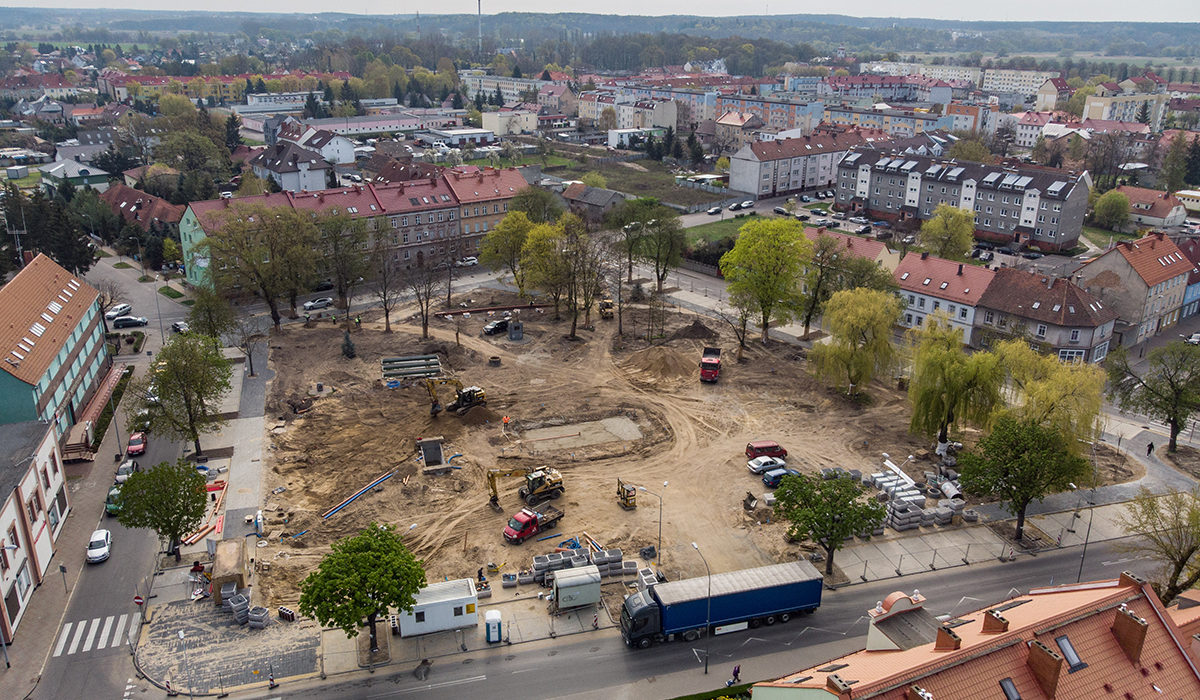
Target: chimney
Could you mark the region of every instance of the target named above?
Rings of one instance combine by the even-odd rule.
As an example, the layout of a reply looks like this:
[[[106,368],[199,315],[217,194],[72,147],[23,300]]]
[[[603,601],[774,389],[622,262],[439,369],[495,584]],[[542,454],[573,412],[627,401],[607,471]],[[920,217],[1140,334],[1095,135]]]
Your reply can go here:
[[[835,672],[826,677],[826,689],[837,695],[838,700],[850,700],[851,684],[845,680],[841,678]]]
[[[957,275],[962,277],[963,273],[963,264],[959,262],[958,266]]]
[[[925,251],[921,253],[920,260],[924,260],[928,259],[929,255],[930,254],[926,251]]]
[[[1030,643],[1027,664],[1043,692],[1050,698],[1055,698],[1059,678],[1063,667],[1063,657],[1039,641],[1035,640]]]
[[[1117,610],[1113,626],[1110,628],[1122,650],[1130,661],[1135,664],[1139,663],[1147,632],[1147,622],[1128,609],[1123,603]]]
[[[907,690],[905,696],[905,700],[933,700],[934,697],[932,693],[916,685],[912,685]]]
[[[996,610],[988,610],[984,617],[982,631],[985,634],[998,634],[1009,631],[1009,621],[1005,618]]]
[[[1118,585],[1124,587],[1132,586],[1141,587],[1145,585],[1146,581],[1141,577],[1129,571],[1123,571],[1119,578]]]
[[[934,651],[950,651],[959,649],[961,646],[961,638],[949,627],[943,625],[938,628],[937,635],[935,642]]]

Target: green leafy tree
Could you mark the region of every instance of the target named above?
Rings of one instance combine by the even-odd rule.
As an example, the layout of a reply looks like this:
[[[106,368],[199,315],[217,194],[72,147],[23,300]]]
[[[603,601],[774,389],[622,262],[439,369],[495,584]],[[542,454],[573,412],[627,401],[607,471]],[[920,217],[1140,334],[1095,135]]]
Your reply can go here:
[[[334,287],[341,307],[348,310],[352,300],[353,289],[369,270],[369,262],[363,251],[368,239],[365,219],[353,217],[343,210],[333,212],[324,212],[316,218],[316,225],[324,253],[324,260],[333,278]]]
[[[580,176],[579,180],[589,187],[600,188],[602,189],[607,188],[608,183],[606,177],[600,173],[595,171],[590,171]]]
[[[148,375],[132,382],[131,389],[136,398],[135,409],[149,411],[151,418],[151,431],[173,440],[190,440],[197,455],[201,453],[200,435],[220,430],[224,423],[220,416],[220,405],[223,398],[231,389],[232,366],[210,337],[189,333],[174,336],[159,352],[156,363]]]
[[[207,177],[224,180],[230,171],[230,165],[228,153],[196,130],[182,130],[167,134],[154,149],[155,159],[185,173],[200,173]]]
[[[839,240],[822,232],[813,243],[812,257],[806,268],[803,280],[803,290],[800,313],[803,319],[804,333],[806,339],[809,335],[811,322],[819,314],[835,291],[835,280],[843,257]],[[790,199],[787,206],[796,207]]]
[[[1097,437],[1106,375],[1103,369],[1095,364],[1060,361],[1056,356],[1037,352],[1025,340],[1013,339],[999,343],[995,350],[1008,374],[1008,390],[1011,395],[1009,412],[1019,417],[1056,430],[1063,436],[1070,452],[1078,452],[1082,445]]]
[[[522,212],[527,216],[528,220],[536,224],[545,223],[553,223],[562,215],[563,210],[553,193],[547,190],[532,185],[521,190],[509,202],[509,212]]]
[[[597,121],[597,129],[602,132],[607,132],[617,128],[617,116],[614,107],[606,107],[602,109]]]
[[[899,288],[892,273],[873,259],[854,256],[849,256],[842,263],[838,274],[835,279],[837,290],[864,288],[893,293]]]
[[[954,159],[983,163],[991,163],[993,159],[992,153],[984,143],[978,138],[962,138],[955,142],[947,152],[947,157]]]
[[[1110,353],[1107,364],[1109,376],[1110,395],[1124,409],[1146,414],[1167,424],[1170,433],[1168,451],[1174,453],[1177,448],[1177,438],[1191,417],[1200,407],[1200,347],[1175,341],[1149,351],[1147,368],[1139,373],[1133,369],[1127,352],[1122,348]]]
[[[562,227],[556,224],[538,224],[530,230],[522,250],[520,267],[525,270],[526,282],[529,286],[540,290],[550,297],[554,304],[556,321],[560,318],[562,300],[568,295],[571,284],[571,271],[570,258],[566,250],[566,235]]]
[[[822,548],[826,556],[825,575],[833,575],[834,555],[853,536],[871,532],[883,522],[885,510],[881,504],[863,498],[863,490],[854,480],[841,478],[825,480],[817,476],[783,476],[775,493],[776,501],[774,508],[776,516],[788,522],[788,537],[796,540],[807,538]]]
[[[1138,110],[1136,117],[1137,121],[1143,124],[1149,124],[1151,119],[1150,111],[1148,102],[1142,102]]]
[[[995,409],[1002,404],[1001,388],[1004,378],[1004,369],[997,354],[982,351],[969,354],[963,350],[962,334],[943,313],[928,316],[922,328],[911,331],[914,346],[912,374],[908,390],[908,397],[912,407],[911,431],[917,434],[937,436],[939,454],[943,452],[949,440],[949,429],[964,420],[985,426]]]
[[[933,216],[922,223],[918,238],[921,247],[932,255],[951,260],[961,260],[966,258],[974,242],[974,213],[948,204],[940,204],[934,211]]]
[[[421,561],[416,559],[404,543],[401,536],[392,525],[377,525],[372,522],[359,534],[333,543],[332,550],[321,562],[318,568],[301,583],[300,612],[317,620],[321,625],[338,627],[350,637],[356,637],[360,627],[366,625],[369,629],[371,651],[378,651],[376,623],[378,618],[393,609],[400,612],[412,610],[416,602],[415,596],[427,582]]]
[[[1130,216],[1130,205],[1128,197],[1119,191],[1112,190],[1100,196],[1096,201],[1093,208],[1093,216],[1097,224],[1102,227],[1114,231],[1120,230],[1128,223]]]
[[[804,237],[803,228],[798,222],[781,219],[750,221],[740,228],[738,238],[733,248],[721,257],[719,266],[722,274],[727,281],[731,304],[739,308],[746,307],[757,317],[761,333],[761,341],[767,344],[769,327],[772,320],[783,323],[793,318],[800,307],[799,285],[805,268],[812,258],[812,244]]]
[[[661,215],[646,223],[643,237],[638,248],[640,258],[653,266],[658,294],[662,293],[665,280],[670,271],[678,267],[686,244],[686,238],[679,216],[669,209],[662,207]]]
[[[814,345],[811,353],[812,361],[818,372],[830,381],[846,381],[849,393],[862,388],[879,372],[885,370],[895,362],[896,351],[891,340],[892,329],[899,319],[902,309],[900,301],[894,294],[868,289],[838,291],[828,301],[824,318],[831,335],[831,342]]]
[[[1175,192],[1183,188],[1187,179],[1189,145],[1186,132],[1180,131],[1171,141],[1165,154],[1160,172],[1160,177],[1163,185],[1168,192]]]
[[[640,253],[649,223],[661,217],[674,215],[673,211],[662,205],[656,198],[644,197],[624,201],[609,212],[606,218],[606,224],[619,232],[617,244],[625,259],[629,283],[633,278],[633,261]]]
[[[976,451],[967,451],[959,455],[960,481],[968,492],[994,496],[1004,501],[1006,509],[1017,518],[1014,540],[1021,541],[1027,506],[1035,500],[1040,501],[1050,494],[1068,489],[1072,483],[1084,481],[1091,471],[1090,463],[1071,451],[1063,434],[1051,427],[1042,425],[1034,420],[1023,420],[1011,415],[1002,415],[996,421],[990,433],[981,440]]]
[[[480,244],[480,262],[492,269],[507,269],[513,276],[514,282],[518,288],[518,294],[523,297],[526,291],[525,272],[521,263],[522,251],[528,236],[535,224],[524,211],[515,210],[511,210],[498,225],[484,236]]]
[[[180,559],[178,545],[182,538],[200,527],[206,511],[206,480],[188,460],[181,458],[174,463],[162,462],[146,470],[132,473],[120,489],[118,521],[127,528],[150,529],[156,533],[162,545],[175,554],[176,560]]]
[[[231,113],[225,121],[225,146],[231,153],[242,143],[240,131],[241,125],[241,121],[236,113]]]
[[[207,287],[199,286],[193,290],[193,303],[188,314],[188,323],[191,330],[203,336],[211,338],[215,347],[220,347],[220,338],[236,326],[236,315],[228,300],[217,292]]]
[[[1126,505],[1126,512],[1117,516],[1118,521],[1129,536],[1120,547],[1131,554],[1146,556],[1160,564],[1161,568],[1154,576],[1153,584],[1163,604],[1168,606],[1182,592],[1195,588],[1200,582],[1200,491],[1171,491],[1164,495],[1157,495],[1142,486],[1137,497]]]

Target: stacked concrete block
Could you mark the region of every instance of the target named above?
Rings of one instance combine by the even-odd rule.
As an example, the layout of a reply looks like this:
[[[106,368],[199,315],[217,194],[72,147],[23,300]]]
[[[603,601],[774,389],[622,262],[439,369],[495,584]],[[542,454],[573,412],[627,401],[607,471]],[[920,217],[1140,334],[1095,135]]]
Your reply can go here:
[[[624,562],[623,560],[620,574],[623,576],[632,576],[637,574],[638,569],[638,565],[636,561],[626,560]]]
[[[951,508],[940,506],[931,510],[933,514],[933,519],[936,524],[943,525],[947,525],[951,523],[954,512]]]
[[[264,607],[255,607],[250,609],[248,615],[249,627],[252,629],[263,629],[267,626],[269,619],[269,610]]]
[[[227,610],[230,609],[230,599],[237,594],[236,582],[229,582],[221,585],[221,595],[222,607]]]
[[[656,574],[652,569],[647,567],[637,571],[637,580],[636,585],[639,590],[645,590],[657,584],[658,580]]]
[[[922,510],[902,501],[893,501],[888,503],[886,524],[899,532],[914,529],[920,526]]]
[[[240,625],[246,624],[249,620],[249,601],[247,597],[241,594],[233,595],[230,599],[230,608],[234,615],[235,621]]]

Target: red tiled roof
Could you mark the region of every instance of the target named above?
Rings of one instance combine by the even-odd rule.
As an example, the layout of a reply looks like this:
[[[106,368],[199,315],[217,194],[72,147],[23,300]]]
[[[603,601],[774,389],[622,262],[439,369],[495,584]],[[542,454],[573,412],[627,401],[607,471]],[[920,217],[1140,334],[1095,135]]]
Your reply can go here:
[[[96,290],[61,267],[44,254],[39,254],[9,282],[0,288],[0,350],[3,354],[0,368],[22,382],[32,385],[40,380],[99,294]]]
[[[976,306],[996,273],[988,268],[953,261],[911,251],[901,261],[894,274],[901,289],[936,297],[957,303]]]
[[[1118,192],[1124,194],[1129,200],[1132,213],[1157,218],[1165,218],[1177,207],[1183,207],[1182,202],[1172,194],[1162,191],[1125,185],[1116,188]]]
[[[1101,302],[1068,279],[1048,277],[1037,273],[1009,268],[1002,268],[995,271],[995,275],[979,300],[980,306],[1017,316],[1063,327],[1098,327],[1117,318],[1116,312],[1103,306]]]
[[[1122,241],[1104,255],[1117,253],[1123,256],[1130,266],[1142,279],[1146,285],[1152,287],[1159,283],[1183,274],[1189,274],[1196,268],[1164,233],[1157,232],[1136,241]]]
[[[510,198],[529,185],[523,177],[515,168],[498,169],[485,168],[473,174],[450,170],[442,175],[460,203],[476,202]]]
[[[113,182],[106,191],[100,194],[99,198],[103,201],[120,217],[125,221],[134,223],[142,229],[148,231],[156,220],[164,224],[177,224],[182,217],[186,207],[182,205],[174,205],[160,198],[127,186],[119,182]]]
[[[886,249],[886,245],[881,241],[851,235],[835,231],[830,231],[823,227],[817,228],[805,228],[805,236],[815,243],[821,237],[833,238],[839,242],[840,248],[855,256],[872,260],[876,260],[882,252]]]

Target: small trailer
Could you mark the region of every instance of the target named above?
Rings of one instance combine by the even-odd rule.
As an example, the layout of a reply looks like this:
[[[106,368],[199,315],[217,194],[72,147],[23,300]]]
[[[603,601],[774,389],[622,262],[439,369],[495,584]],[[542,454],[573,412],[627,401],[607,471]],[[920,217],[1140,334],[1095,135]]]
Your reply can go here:
[[[555,572],[553,585],[554,605],[556,610],[565,610],[598,603],[601,597],[601,576],[597,565],[593,564],[587,566],[569,569],[563,569]]]
[[[478,596],[473,579],[465,578],[433,583],[424,587],[416,594],[413,608],[397,615],[401,637],[409,637],[443,631],[476,626],[478,622],[477,608]]]

